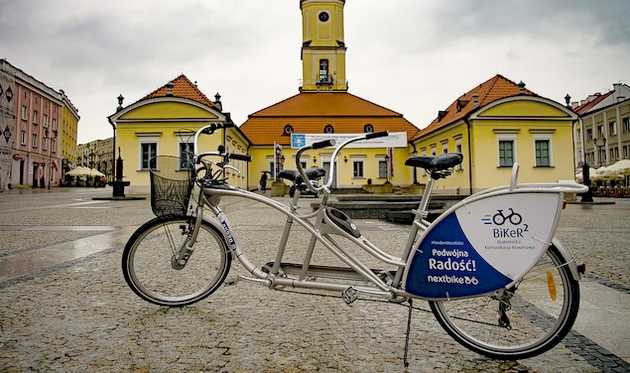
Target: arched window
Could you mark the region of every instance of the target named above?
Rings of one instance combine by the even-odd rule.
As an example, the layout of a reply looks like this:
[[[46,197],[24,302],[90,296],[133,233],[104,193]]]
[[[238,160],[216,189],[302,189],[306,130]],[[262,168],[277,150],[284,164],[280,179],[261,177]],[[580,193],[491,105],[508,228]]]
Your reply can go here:
[[[334,129],[332,125],[330,124],[329,124],[324,127],[324,133],[334,133]]]
[[[290,136],[294,131],[293,127],[289,124],[288,124],[284,126],[283,133],[284,136]]]

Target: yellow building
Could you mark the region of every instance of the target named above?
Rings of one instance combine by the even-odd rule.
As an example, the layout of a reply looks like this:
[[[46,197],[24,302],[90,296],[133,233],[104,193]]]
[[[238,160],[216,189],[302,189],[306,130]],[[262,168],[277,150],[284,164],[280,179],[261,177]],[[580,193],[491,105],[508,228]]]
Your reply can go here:
[[[418,129],[398,113],[348,93],[346,74],[346,47],[344,39],[344,22],[343,15],[345,0],[301,0],[300,5],[302,15],[303,41],[301,50],[303,73],[299,94],[251,114],[241,128],[252,143],[249,152],[254,158],[251,168],[249,188],[255,188],[262,172],[274,172],[276,166],[274,144],[282,146],[282,168],[295,170],[297,149],[291,147],[292,134],[323,138],[370,132],[390,131],[402,142],[389,139],[394,145],[345,149],[340,155],[334,187],[343,188],[360,188],[367,184],[384,184],[388,182],[399,185],[409,185],[412,181],[411,169],[402,165],[411,152],[408,142]],[[332,148],[319,150],[300,160],[306,167],[322,167],[330,171]]]
[[[116,156],[120,155],[124,162],[124,180],[136,186],[149,185],[149,168],[151,158],[160,155],[168,155],[182,157],[187,152],[192,151],[194,131],[210,123],[232,123],[228,113],[223,112],[219,93],[215,97],[215,102],[208,99],[184,74],[180,76],[127,107],[119,107],[117,112],[108,118],[116,127],[116,145],[121,151]],[[225,146],[228,152],[246,154],[250,142],[237,127],[219,130],[211,136],[201,136],[199,145],[201,151],[215,151],[220,144]],[[229,171],[227,175],[231,184],[241,187],[247,187],[247,164],[243,162],[235,166],[241,170],[241,174]]]
[[[573,144],[573,127],[577,119],[577,115],[557,102],[541,97],[526,89],[523,83],[517,84],[499,74],[456,99],[446,110],[439,111],[436,119],[413,138],[412,143],[419,155],[432,155],[455,151],[463,153],[464,161],[451,177],[440,181],[437,187],[449,192],[466,194],[495,186],[509,184],[512,165],[516,162],[520,164],[519,182],[552,182],[560,180],[572,180],[574,173]],[[429,177],[418,170],[418,179],[421,183]]]
[[[62,175],[79,164],[77,159],[78,155],[77,147],[78,131],[78,126],[80,118],[77,108],[72,103],[63,90],[60,90],[63,104],[62,109],[61,128],[59,141],[62,161],[62,167],[61,171]]]

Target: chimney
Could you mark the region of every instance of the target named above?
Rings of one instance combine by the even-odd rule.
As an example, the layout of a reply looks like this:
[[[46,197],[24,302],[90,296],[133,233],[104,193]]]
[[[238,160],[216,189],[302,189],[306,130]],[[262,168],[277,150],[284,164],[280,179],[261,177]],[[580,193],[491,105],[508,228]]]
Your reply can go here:
[[[478,101],[479,97],[478,93],[474,93],[473,96],[473,108],[478,108],[479,106],[479,105]]]
[[[173,96],[173,89],[174,85],[172,81],[169,81],[166,85],[167,91],[166,96]]]
[[[221,95],[217,92],[215,96],[215,100],[214,104],[216,105],[218,109],[222,111],[222,103],[220,99],[221,99]]]
[[[524,90],[526,85],[524,82],[520,81],[518,84],[519,90],[519,94],[524,94]]]

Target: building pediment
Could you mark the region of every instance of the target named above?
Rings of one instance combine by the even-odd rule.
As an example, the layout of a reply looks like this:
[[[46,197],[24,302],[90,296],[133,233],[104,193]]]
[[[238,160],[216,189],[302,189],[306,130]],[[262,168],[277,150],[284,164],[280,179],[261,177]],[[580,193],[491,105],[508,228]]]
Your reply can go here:
[[[497,100],[485,106],[478,111],[472,114],[470,120],[483,119],[509,119],[513,120],[517,119],[542,120],[565,120],[569,119],[576,120],[577,116],[570,110],[556,102],[539,96],[533,96],[524,95],[509,97]]]
[[[142,122],[166,122],[181,121],[190,122],[225,121],[225,115],[215,109],[193,100],[175,97],[161,97],[159,98],[147,99],[135,103],[125,108],[112,116],[112,120],[117,123]]]

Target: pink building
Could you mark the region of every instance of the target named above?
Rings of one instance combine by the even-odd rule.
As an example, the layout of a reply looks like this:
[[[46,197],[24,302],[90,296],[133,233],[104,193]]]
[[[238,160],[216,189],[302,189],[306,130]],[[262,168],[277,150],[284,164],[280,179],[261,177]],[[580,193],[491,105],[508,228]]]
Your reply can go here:
[[[3,147],[0,161],[2,165],[1,188],[9,187],[16,188],[21,186],[42,187],[59,185],[61,154],[59,149],[60,127],[63,103],[61,94],[38,80],[12,65],[4,59],[0,59],[2,81],[6,87],[1,87],[4,93],[0,98],[3,107],[2,126],[3,135],[0,141]],[[12,103],[13,112],[8,115],[4,113]],[[10,147],[11,155],[7,154]],[[6,92],[11,92],[9,97]]]

